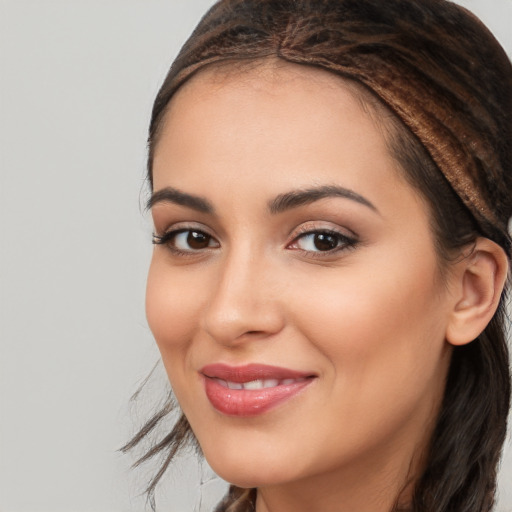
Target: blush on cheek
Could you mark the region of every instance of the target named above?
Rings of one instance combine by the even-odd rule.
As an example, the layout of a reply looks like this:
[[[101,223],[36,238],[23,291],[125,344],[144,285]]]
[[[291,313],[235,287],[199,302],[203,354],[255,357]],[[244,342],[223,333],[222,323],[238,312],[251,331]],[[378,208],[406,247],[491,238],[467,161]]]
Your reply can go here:
[[[193,331],[197,325],[197,316],[195,312],[197,301],[189,287],[180,285],[175,279],[165,277],[163,272],[154,268],[153,263],[148,278],[146,293],[146,315],[148,324],[161,351],[166,347],[173,347],[177,348],[188,343],[193,335]]]
[[[432,302],[434,280],[430,277],[418,276],[413,264],[408,268],[402,265],[402,279],[397,281],[396,275],[390,277],[382,275],[370,280],[366,279],[353,270],[348,278],[343,280],[338,288],[324,286],[320,301],[318,294],[308,294],[308,299],[301,304],[302,318],[315,318],[314,322],[303,322],[302,329],[308,333],[308,338],[319,344],[324,352],[334,355],[349,366],[349,372],[375,359],[385,361],[389,352],[396,352],[397,359],[401,355],[407,362],[421,360],[421,354],[430,348],[430,343],[425,342],[426,335],[436,338],[438,345],[442,340],[442,319],[437,317],[432,321],[432,315],[426,313],[435,307]],[[439,328],[433,329],[432,323],[439,324]],[[328,294],[324,293],[328,289],[333,290]]]

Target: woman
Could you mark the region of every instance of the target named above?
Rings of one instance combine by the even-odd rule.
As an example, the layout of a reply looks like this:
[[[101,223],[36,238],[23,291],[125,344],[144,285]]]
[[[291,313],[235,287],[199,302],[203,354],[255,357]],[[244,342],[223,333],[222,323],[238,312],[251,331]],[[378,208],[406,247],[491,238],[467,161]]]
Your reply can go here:
[[[150,485],[150,494],[178,448],[196,441],[212,468],[233,486],[218,510],[239,511],[489,511],[493,504],[498,461],[505,436],[511,394],[503,308],[511,246],[507,226],[512,210],[512,67],[503,50],[484,26],[467,11],[445,0],[226,0],[216,3],[200,23],[174,63],[155,101],[150,129],[148,166],[155,249],[148,278],[147,315],[182,414],[173,431],[140,460],[165,451],[167,461]],[[126,448],[137,445],[171,409],[169,405],[155,415]]]

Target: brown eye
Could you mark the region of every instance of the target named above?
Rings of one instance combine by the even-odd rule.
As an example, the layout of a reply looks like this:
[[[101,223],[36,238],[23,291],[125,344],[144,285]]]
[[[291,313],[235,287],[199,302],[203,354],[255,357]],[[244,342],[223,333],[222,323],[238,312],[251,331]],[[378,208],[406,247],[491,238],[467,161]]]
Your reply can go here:
[[[319,230],[305,233],[296,238],[291,247],[311,253],[324,253],[331,252],[333,253],[345,248],[352,247],[358,242],[354,239],[337,232],[324,230]]]
[[[153,243],[159,245],[166,245],[170,249],[182,253],[186,252],[190,253],[211,248],[217,248],[220,246],[217,240],[210,235],[202,231],[194,229],[179,229],[181,230],[170,231],[161,236],[155,234],[153,237]]]
[[[339,241],[339,237],[331,234],[325,233],[316,233],[314,237],[313,243],[316,249],[320,251],[327,251],[335,249],[338,245]]]
[[[202,232],[190,230],[183,233],[187,234],[186,243],[189,246],[185,249],[192,249],[197,250],[204,249],[210,246],[211,238],[212,237]]]

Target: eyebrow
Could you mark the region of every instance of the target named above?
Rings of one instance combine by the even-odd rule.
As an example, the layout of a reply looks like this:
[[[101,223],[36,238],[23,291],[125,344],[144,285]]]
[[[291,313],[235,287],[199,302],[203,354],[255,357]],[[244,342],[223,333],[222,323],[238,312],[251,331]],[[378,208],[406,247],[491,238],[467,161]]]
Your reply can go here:
[[[212,214],[214,213],[214,209],[212,205],[207,199],[180,191],[171,187],[166,187],[153,193],[147,203],[146,208],[149,210],[155,205],[162,202],[167,202],[187,207],[203,213]]]
[[[274,214],[281,213],[287,210],[312,203],[325,198],[335,197],[339,197],[351,200],[363,205],[378,213],[378,209],[366,198],[351,190],[346,188],[334,185],[327,185],[318,187],[301,190],[295,190],[279,195],[268,204],[269,211]]]
[[[349,189],[334,185],[327,185],[301,190],[294,190],[277,196],[267,204],[270,213],[275,214],[281,213],[288,210],[309,204],[325,198],[334,197],[339,197],[351,200],[363,205],[378,213],[377,209],[369,200],[357,193]],[[147,203],[146,207],[149,211],[156,203],[167,202],[191,208],[202,213],[210,214],[214,214],[215,210],[211,203],[206,199],[202,197],[180,191],[171,187],[166,187],[153,193]]]

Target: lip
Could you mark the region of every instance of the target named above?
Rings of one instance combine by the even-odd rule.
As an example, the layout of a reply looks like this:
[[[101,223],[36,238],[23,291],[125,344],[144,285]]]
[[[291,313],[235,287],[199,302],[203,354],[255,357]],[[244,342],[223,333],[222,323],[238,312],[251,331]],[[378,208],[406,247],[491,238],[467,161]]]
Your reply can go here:
[[[280,367],[258,364],[250,364],[242,366],[231,366],[224,364],[212,364],[204,366],[200,371],[204,380],[206,395],[213,407],[220,412],[227,415],[245,417],[259,415],[284,403],[302,391],[311,384],[316,377],[313,373],[294,370]],[[257,389],[243,389],[243,386],[248,383],[256,384]],[[242,387],[242,389],[232,389],[228,386]],[[268,387],[257,387],[264,385]]]

